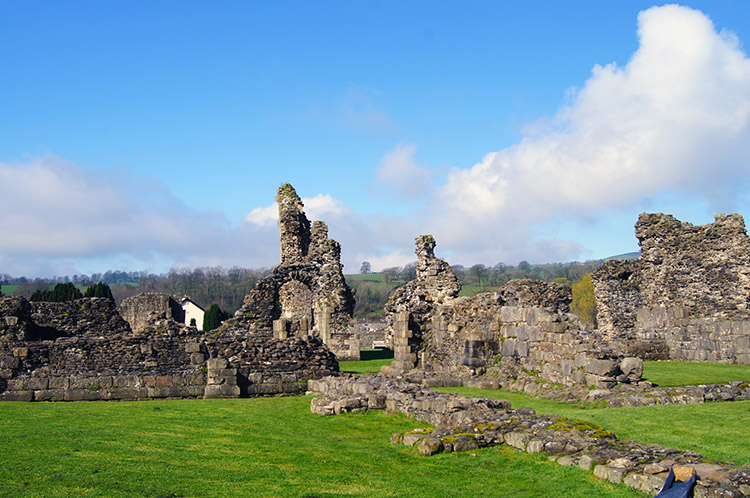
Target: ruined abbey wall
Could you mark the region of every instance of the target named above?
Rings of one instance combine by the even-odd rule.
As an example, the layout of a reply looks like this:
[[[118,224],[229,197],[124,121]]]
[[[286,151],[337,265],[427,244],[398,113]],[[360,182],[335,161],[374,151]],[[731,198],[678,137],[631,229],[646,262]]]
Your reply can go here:
[[[743,218],[739,214],[717,215],[714,224],[695,226],[663,214],[642,214],[636,225],[636,233],[641,249],[641,256],[635,261],[608,261],[593,273],[599,328],[603,335],[619,343],[622,351],[649,359],[665,359],[750,364],[750,239],[746,234]]]
[[[356,322],[350,321],[355,299],[343,276],[339,242],[329,239],[325,223],[317,221],[311,225],[303,213],[301,200],[289,184],[280,187],[276,199],[279,204],[282,262],[249,293],[236,316],[205,335],[195,327],[185,326],[182,306],[166,294],[144,293],[125,300],[118,312],[111,300],[86,298],[67,303],[31,303],[20,297],[0,297],[0,400],[95,400],[200,397],[211,398],[305,393],[308,380],[338,373],[337,355],[341,359],[360,358]]]
[[[620,383],[638,382],[642,374],[642,360],[622,355],[580,322],[577,316],[569,311],[571,299],[570,289],[563,285],[532,280],[511,281],[494,293],[485,293],[470,297],[457,297],[460,285],[449,265],[433,255],[434,241],[429,235],[417,238],[418,270],[417,279],[394,294],[386,307],[386,317],[392,329],[394,346],[394,363],[384,372],[391,374],[404,373],[415,367],[428,373],[453,378],[465,378],[475,375],[485,375],[506,381],[506,385],[523,388],[526,383],[539,381],[569,385],[580,384],[608,388]]]
[[[134,332],[121,316],[110,300],[98,298],[86,298],[67,303],[31,303],[23,298],[3,296],[0,300],[0,400],[39,401],[123,400],[162,398],[230,397],[305,393],[307,380],[337,373],[339,367],[335,357],[319,340],[275,339],[269,334],[255,334],[236,323],[230,324],[217,333],[203,335],[194,327],[189,327],[168,318],[158,317]]]
[[[279,188],[276,198],[279,208],[279,225],[281,237],[281,263],[248,294],[241,309],[234,316],[259,333],[272,333],[278,340],[290,337],[318,337],[342,360],[359,359],[359,344],[352,316],[355,301],[353,291],[346,284],[340,259],[341,251],[340,244],[328,237],[328,227],[323,221],[316,221],[311,225],[304,212],[302,202],[292,186],[286,183]]]

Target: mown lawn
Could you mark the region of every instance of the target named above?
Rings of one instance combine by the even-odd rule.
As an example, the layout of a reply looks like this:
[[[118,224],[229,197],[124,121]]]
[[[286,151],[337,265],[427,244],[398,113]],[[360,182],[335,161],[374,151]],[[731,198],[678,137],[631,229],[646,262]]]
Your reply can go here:
[[[750,382],[750,365],[715,364],[668,361],[646,361],[644,365],[644,380],[650,381],[659,386],[676,386],[710,384],[723,384],[733,381]]]
[[[402,416],[388,416],[379,411],[322,418],[309,412],[310,396],[291,398],[125,402],[38,403],[0,403],[0,447],[0,496],[102,496],[191,497],[195,496],[310,497],[360,496],[365,497],[467,497],[471,496],[546,497],[592,496],[603,497],[628,497],[645,496],[626,488],[594,480],[591,474],[573,467],[562,467],[547,461],[543,455],[528,455],[502,446],[469,453],[422,457],[415,449],[389,443],[389,434],[422,425]]]
[[[381,367],[385,365],[390,365],[393,360],[394,355],[393,350],[383,349],[360,350],[361,361],[343,361],[339,363],[340,371],[348,373],[363,374],[374,373],[379,372]]]

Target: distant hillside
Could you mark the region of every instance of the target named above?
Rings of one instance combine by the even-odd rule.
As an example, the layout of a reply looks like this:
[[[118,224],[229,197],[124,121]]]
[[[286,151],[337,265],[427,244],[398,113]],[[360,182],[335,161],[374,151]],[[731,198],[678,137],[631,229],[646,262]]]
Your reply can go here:
[[[618,255],[605,258],[605,260],[633,260],[637,259],[640,255],[640,252],[629,252],[631,253],[626,253]]]

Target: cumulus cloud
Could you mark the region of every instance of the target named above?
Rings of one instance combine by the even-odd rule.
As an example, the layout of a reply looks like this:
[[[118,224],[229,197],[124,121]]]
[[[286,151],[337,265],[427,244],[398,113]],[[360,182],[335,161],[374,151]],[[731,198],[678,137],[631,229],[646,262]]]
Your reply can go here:
[[[416,144],[399,144],[396,148],[386,154],[380,161],[376,170],[376,188],[385,189],[393,194],[412,197],[419,197],[427,193],[431,176],[430,171],[426,168],[419,166],[414,159],[416,152]]]
[[[194,212],[174,197],[165,186],[153,178],[138,178],[125,173],[93,172],[56,157],[48,157],[23,163],[13,164],[0,163],[0,224],[3,228],[3,235],[0,239],[0,264],[3,273],[32,276],[54,273],[71,273],[80,261],[122,261],[137,269],[158,267],[163,270],[164,261],[177,265],[204,266],[214,264],[256,266],[267,265],[277,244],[257,244],[261,240],[270,238],[271,230],[246,226],[228,227],[224,216],[217,213]]]
[[[531,226],[560,217],[585,221],[596,217],[592,214],[625,208],[664,193],[701,197],[718,204],[747,183],[750,173],[747,163],[750,152],[750,62],[735,36],[725,32],[717,33],[711,21],[701,12],[670,4],[640,12],[638,19],[639,48],[623,68],[613,64],[593,67],[591,76],[580,89],[571,93],[568,105],[561,108],[551,122],[534,125],[519,144],[487,155],[470,169],[453,169],[432,201],[438,215],[433,225],[443,241],[467,254],[491,256],[544,250],[547,259],[577,248],[565,241],[535,239]]]
[[[329,194],[318,194],[312,197],[301,197],[306,215],[310,221],[320,220],[325,221],[329,228],[329,236],[342,244],[342,261],[346,272],[358,272],[362,261],[370,261],[373,271],[394,266],[402,266],[416,259],[414,253],[403,250],[419,233],[419,221],[415,219],[406,220],[390,216],[377,215],[362,215]],[[270,205],[253,209],[245,218],[245,225],[259,227],[272,228],[275,238],[273,244],[277,247],[278,233],[277,225],[278,215],[278,204],[274,202]]]
[[[340,200],[336,199],[329,194],[318,194],[313,197],[305,197],[301,198],[307,218],[312,221],[317,220],[325,220],[331,217],[336,217],[340,216],[346,211]],[[270,206],[254,208],[251,212],[246,215],[245,220],[250,223],[263,226],[276,225],[278,218],[278,203],[274,202]]]

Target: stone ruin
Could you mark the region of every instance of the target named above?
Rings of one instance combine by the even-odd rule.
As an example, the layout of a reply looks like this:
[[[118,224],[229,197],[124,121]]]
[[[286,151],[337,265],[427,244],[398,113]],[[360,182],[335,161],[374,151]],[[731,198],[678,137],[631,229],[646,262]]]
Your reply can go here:
[[[0,400],[39,401],[123,400],[164,398],[229,397],[305,393],[307,380],[337,373],[338,365],[334,356],[319,340],[275,339],[269,334],[260,334],[235,325],[228,325],[222,332],[205,334],[161,314],[151,314],[151,321],[133,329],[123,318],[111,300],[100,298],[85,298],[65,303],[30,302],[21,297],[1,296],[0,301]],[[149,295],[139,301],[168,301],[169,295]]]
[[[435,240],[431,235],[417,237],[417,279],[395,292],[385,307],[386,318],[393,332],[394,362],[382,371],[388,375],[402,375],[415,368],[428,375],[454,379],[465,379],[479,375],[496,379],[506,388],[532,390],[540,381],[571,386],[577,384],[609,388],[621,383],[638,383],[642,374],[642,360],[622,354],[595,333],[574,314],[569,311],[571,296],[570,288],[559,284],[530,280],[511,281],[493,293],[485,293],[470,297],[458,297],[460,283],[448,264],[434,255]]]
[[[309,223],[302,210],[302,203],[291,185],[283,185],[278,192],[282,262],[247,295],[243,307],[217,329],[204,334],[195,327],[184,325],[181,305],[169,295],[146,293],[125,300],[119,311],[109,299],[85,298],[65,303],[35,303],[20,297],[0,296],[0,400],[43,401],[105,400],[202,397],[217,398],[305,393],[308,380],[338,373],[338,358],[359,358],[356,324],[350,325],[355,296],[343,278],[339,244],[327,237],[327,226],[321,222]]]
[[[278,189],[276,200],[278,204],[281,247],[281,263],[247,295],[241,309],[234,315],[241,323],[249,325],[255,331],[272,332],[276,339],[318,337],[333,351],[340,360],[359,360],[358,325],[351,321],[355,303],[353,290],[346,284],[340,259],[341,249],[338,242],[328,237],[328,227],[323,221],[316,221],[311,225],[304,212],[302,202],[292,186],[286,183]]]
[[[170,319],[184,324],[184,311],[181,306],[174,297],[161,293],[148,293],[144,292],[124,299],[120,306],[120,314],[128,323],[133,331],[139,331],[144,329],[151,325],[154,321],[162,319]]]
[[[716,214],[715,223],[697,226],[675,219],[672,215],[643,213],[634,228],[641,250],[640,258],[630,261],[606,261],[592,276],[595,286],[599,332],[619,348],[622,353],[636,355],[646,359],[655,359],[750,364],[750,239],[747,235],[743,218],[738,214]]]

